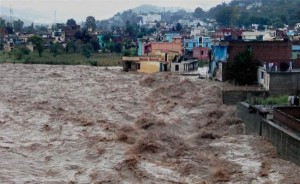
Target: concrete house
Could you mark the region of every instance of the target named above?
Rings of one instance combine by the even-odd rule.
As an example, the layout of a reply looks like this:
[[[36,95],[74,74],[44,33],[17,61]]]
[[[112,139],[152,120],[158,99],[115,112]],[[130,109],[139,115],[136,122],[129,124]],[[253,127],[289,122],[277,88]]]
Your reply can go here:
[[[105,42],[103,40],[103,35],[98,35],[97,38],[99,46],[102,48],[105,46]]]
[[[262,62],[271,62],[275,63],[286,62],[290,60],[291,56],[292,45],[291,42],[287,41],[229,41],[228,44],[228,60],[234,60],[237,54],[238,54],[245,51],[246,49],[252,52],[253,56],[253,58]]]
[[[242,35],[242,39],[245,41],[251,41],[258,40],[263,41],[274,40],[275,38],[275,32],[268,32],[262,31],[264,32],[258,31],[252,31],[254,32],[246,31],[248,32],[243,32]]]
[[[145,25],[149,24],[154,23],[157,21],[161,21],[161,16],[162,15],[153,13],[149,13],[145,15],[141,15],[137,16],[139,17],[139,24],[141,25]]]
[[[180,36],[178,37],[172,37],[172,42],[150,42],[146,43],[141,41],[138,42],[139,49],[138,47],[138,54],[139,56],[146,55],[159,55],[162,53],[166,53],[175,52],[181,55],[182,53],[182,45],[181,38]]]
[[[253,59],[260,61],[262,66],[264,62],[265,63],[272,63],[278,66],[282,62],[286,62],[290,61],[292,47],[291,42],[287,41],[230,41],[220,43],[226,46],[213,46],[211,56],[210,68],[209,72],[211,77],[221,81],[226,81],[226,77],[225,66],[227,61],[233,61],[238,54],[247,50],[251,52],[253,56]]]
[[[206,27],[200,26],[198,27],[192,28],[190,36],[192,36],[193,37],[206,35],[208,31]]]
[[[60,43],[65,42],[65,32],[63,30],[59,29],[60,30],[54,31],[52,33],[52,38],[54,38],[54,41],[52,42],[57,43],[57,42]]]
[[[137,71],[143,73],[153,73],[170,71],[170,64],[169,57],[164,56],[166,55],[161,55],[159,56],[148,56],[128,57],[123,57],[122,60],[123,70],[126,71]]]
[[[6,28],[0,28],[0,40],[4,41],[4,37],[5,39],[8,35]]]
[[[171,72],[175,73],[184,74],[189,74],[195,72],[197,72],[198,68],[198,61],[196,60],[189,60],[185,61],[177,61],[171,62]]]
[[[15,44],[20,44],[28,42],[28,39],[34,35],[35,34],[19,34],[18,33],[17,38],[16,42],[19,42]]]
[[[180,37],[180,33],[175,32],[171,32],[169,33],[165,33],[164,36],[164,41],[171,42],[172,42],[173,37]]]
[[[80,25],[74,25],[72,26],[66,26],[64,27],[65,37],[66,40],[70,40],[73,39],[74,36],[77,31],[80,31]]]
[[[219,29],[215,31],[213,35],[213,39],[218,41],[225,40],[241,40],[242,38],[242,33],[246,30],[240,29],[224,28],[220,29]]]
[[[191,51],[194,49],[192,48],[199,47],[200,45],[199,38],[197,35],[196,37],[188,39],[184,39],[184,41],[183,46],[185,51]]]
[[[261,66],[258,70],[258,83],[263,86],[266,90],[268,90],[270,95],[279,95],[288,94],[292,92],[295,94],[299,94],[300,90],[300,69],[295,69],[291,71],[282,72],[280,71],[275,71],[269,70]]]
[[[211,60],[209,65],[209,69],[208,73],[210,78],[213,79],[220,80],[218,81],[223,81],[224,75],[223,77],[223,72],[225,64],[227,61],[228,56],[227,51],[227,45],[215,45],[217,46],[212,46],[211,55]]]
[[[204,61],[208,62],[209,60],[209,48],[207,47],[196,47],[194,48],[193,49],[193,58],[203,61]]]
[[[210,37],[201,37],[200,36],[199,41],[201,47],[211,48],[212,44],[212,41]]]

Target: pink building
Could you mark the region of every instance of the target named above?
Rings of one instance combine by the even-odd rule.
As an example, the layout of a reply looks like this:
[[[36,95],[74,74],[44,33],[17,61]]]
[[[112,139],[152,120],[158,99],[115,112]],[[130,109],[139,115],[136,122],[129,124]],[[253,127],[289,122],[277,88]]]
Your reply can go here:
[[[193,50],[193,57],[199,59],[197,60],[205,61],[209,61],[209,48],[205,47],[194,47]]]

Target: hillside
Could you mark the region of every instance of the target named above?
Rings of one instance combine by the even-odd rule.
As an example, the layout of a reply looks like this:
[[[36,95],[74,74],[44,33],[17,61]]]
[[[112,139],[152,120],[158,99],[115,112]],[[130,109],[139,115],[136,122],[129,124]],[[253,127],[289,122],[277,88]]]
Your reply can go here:
[[[282,27],[286,24],[290,25],[294,25],[300,21],[300,9],[295,7],[300,7],[300,0],[242,0],[234,0],[228,4],[222,4],[212,8],[208,12],[208,16],[216,18],[219,23],[224,26],[248,26],[251,24],[257,24],[272,25],[275,27]]]
[[[144,4],[132,9],[133,12],[138,13],[152,13],[150,12],[155,13],[160,13],[165,11],[168,12],[168,11],[173,12],[183,9],[184,8],[176,7],[162,7],[148,4]]]
[[[13,20],[15,20],[19,19],[23,21],[25,26],[27,26],[31,25],[32,22],[36,24],[42,24],[51,23],[53,22],[53,18],[52,15],[46,12],[42,12],[37,10],[21,9],[12,9],[12,16]],[[10,20],[10,8],[4,6],[0,6],[1,12],[1,18],[2,18],[7,21]]]

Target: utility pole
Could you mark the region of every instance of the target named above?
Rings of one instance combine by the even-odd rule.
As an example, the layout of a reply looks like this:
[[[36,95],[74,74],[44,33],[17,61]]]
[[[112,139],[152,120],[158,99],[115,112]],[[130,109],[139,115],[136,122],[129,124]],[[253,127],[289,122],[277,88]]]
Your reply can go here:
[[[10,20],[11,26],[13,29],[14,31],[13,18],[13,12],[11,4],[10,6]]]
[[[57,22],[56,17],[56,9],[54,12],[54,24],[58,23]]]

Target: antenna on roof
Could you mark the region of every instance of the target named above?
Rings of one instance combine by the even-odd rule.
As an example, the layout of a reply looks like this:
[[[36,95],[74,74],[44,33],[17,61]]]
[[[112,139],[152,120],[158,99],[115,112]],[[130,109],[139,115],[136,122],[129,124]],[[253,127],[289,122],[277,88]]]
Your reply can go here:
[[[10,6],[10,21],[12,28],[13,26],[13,10],[11,4]]]
[[[57,22],[56,17],[56,9],[54,12],[54,24],[58,23]]]

